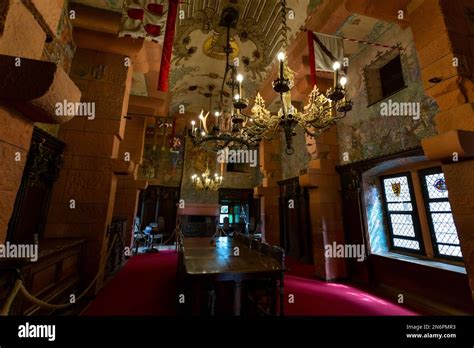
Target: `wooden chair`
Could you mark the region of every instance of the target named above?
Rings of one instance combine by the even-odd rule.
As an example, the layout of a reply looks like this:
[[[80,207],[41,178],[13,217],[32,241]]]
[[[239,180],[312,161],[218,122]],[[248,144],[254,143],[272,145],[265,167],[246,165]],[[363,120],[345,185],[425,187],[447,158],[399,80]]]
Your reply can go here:
[[[250,248],[256,250],[260,252],[260,244],[261,244],[258,240],[251,238],[250,239]]]
[[[260,245],[260,252],[265,255],[268,256],[270,256],[271,247],[268,243],[264,242],[261,242]]]
[[[270,256],[276,260],[277,260],[280,266],[280,277],[278,287],[279,291],[280,303],[280,308],[279,315],[282,316],[284,315],[284,273],[286,268],[285,261],[285,251],[283,248],[276,246],[272,246],[270,250]]]
[[[240,233],[236,232],[234,232],[233,235],[233,239],[237,242],[242,242],[242,235]]]
[[[249,293],[249,297],[258,311],[265,315],[277,314],[277,300],[279,297],[280,303],[280,310],[278,314],[282,316],[284,312],[284,290],[283,292],[284,280],[283,278],[285,266],[285,250],[277,246],[272,246],[267,243],[255,241],[259,244],[259,251],[264,255],[278,261],[280,272],[278,278],[270,277],[251,281],[248,283]],[[253,246],[257,244],[252,241]]]

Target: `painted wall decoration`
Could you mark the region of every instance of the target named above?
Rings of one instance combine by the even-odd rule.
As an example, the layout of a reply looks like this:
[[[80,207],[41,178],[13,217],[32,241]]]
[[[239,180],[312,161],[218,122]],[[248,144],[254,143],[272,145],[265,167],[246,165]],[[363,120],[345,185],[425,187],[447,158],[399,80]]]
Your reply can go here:
[[[435,134],[434,116],[439,110],[435,101],[425,95],[420,75],[420,68],[410,27],[404,30],[397,26],[380,21],[367,36],[368,40],[394,45],[400,43],[403,48],[400,55],[405,83],[407,87],[391,96],[372,105],[368,105],[367,86],[364,77],[364,72],[367,62],[375,61],[377,55],[381,56],[380,47],[365,46],[355,54],[349,56],[350,64],[348,77],[350,82],[348,89],[348,95],[354,102],[353,109],[346,118],[338,122],[338,137],[341,163],[345,164],[370,158],[378,157],[418,146],[421,139]],[[420,103],[420,117],[400,116],[381,116],[381,103],[389,101],[400,103]],[[343,30],[349,31],[353,25],[349,21],[343,26]],[[343,162],[344,153],[348,154],[349,161]],[[364,16],[357,16],[364,22]],[[356,20],[353,15],[351,21]]]
[[[407,87],[388,98],[395,102],[411,102],[420,103],[420,117],[417,121],[413,117],[401,116],[380,116],[381,101],[369,106],[367,100],[367,89],[364,73],[367,63],[375,60],[377,55],[382,55],[381,48],[345,41],[344,46],[345,54],[349,59],[349,76],[348,95],[354,102],[353,110],[343,119],[338,122],[337,126],[340,160],[342,165],[370,158],[378,157],[419,146],[421,139],[435,134],[434,116],[438,113],[439,109],[434,100],[424,94],[419,65],[410,27],[404,30],[393,24],[368,17],[352,14],[335,34],[348,37],[391,45],[401,44],[403,48],[401,52],[401,60],[405,82]],[[305,132],[297,127],[297,135],[293,138],[295,153],[291,156],[287,156],[283,149],[281,153],[282,162],[289,164],[282,167],[283,179],[294,177],[302,169],[306,168],[308,163],[317,153],[310,154],[313,148],[311,139],[305,139]],[[343,157],[346,152],[349,157],[349,161],[343,161]]]
[[[293,178],[299,175],[299,171],[307,167],[311,157],[308,151],[307,140],[304,129],[300,127],[296,127],[295,132],[296,130],[297,135],[293,137],[293,144],[295,151],[293,155],[287,155],[285,152],[285,146],[281,146],[281,160],[285,165],[281,165],[282,171],[282,180]],[[280,143],[283,144],[285,143],[284,134],[281,134]]]
[[[252,189],[257,186],[261,180],[261,177],[258,165],[252,168],[250,167],[247,172],[243,173],[239,172],[226,172],[225,164],[218,163],[216,154],[206,152],[193,145],[192,142],[187,139],[185,147],[186,147],[184,166],[183,182],[181,189],[181,198],[190,203],[211,204],[218,204],[218,195],[217,191],[204,191],[196,190],[192,185],[191,176],[195,174],[200,174],[206,170],[206,163],[209,163],[209,169],[211,174],[216,173],[220,174],[222,169],[224,179],[221,188]]]
[[[170,187],[179,187],[181,183],[184,154],[184,144],[185,140],[183,134],[175,134],[173,130],[172,123],[169,123],[167,119],[163,119],[163,121],[157,122],[158,132],[156,135],[153,126],[147,128],[145,142],[143,160],[139,173],[140,178],[148,180],[150,185],[158,185]]]
[[[63,8],[56,32],[56,37],[50,42],[45,43],[43,54],[43,59],[54,62],[63,68],[66,73],[69,73],[76,48],[72,36],[73,28],[71,20],[68,13],[68,7],[66,4]]]
[[[172,187],[179,187],[182,173],[183,151],[177,152],[171,152],[167,146],[163,152],[161,147],[154,148],[154,144],[145,144],[142,167],[140,169],[140,177],[149,181],[150,185],[158,185]]]

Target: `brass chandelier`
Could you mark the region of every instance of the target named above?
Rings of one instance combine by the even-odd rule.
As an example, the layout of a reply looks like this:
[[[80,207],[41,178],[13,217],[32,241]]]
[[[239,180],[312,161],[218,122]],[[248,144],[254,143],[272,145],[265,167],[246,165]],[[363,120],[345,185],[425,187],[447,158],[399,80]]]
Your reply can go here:
[[[208,190],[217,191],[222,184],[223,178],[222,174],[215,173],[212,177],[208,165],[208,160],[207,158],[206,169],[201,175],[193,174],[191,178],[192,179],[192,183],[195,189],[200,190]]]
[[[292,105],[291,90],[294,85],[294,73],[289,67],[286,58],[288,43],[287,9],[286,0],[281,0],[282,36],[282,51],[278,54],[279,72],[277,79],[273,81],[273,90],[279,94],[281,106],[277,114],[272,114],[266,107],[264,100],[258,92],[251,110],[252,114],[248,115],[242,111],[249,106],[249,101],[243,96],[242,83],[244,79],[242,75],[237,73],[237,67],[229,64],[229,56],[232,51],[230,44],[230,26],[238,19],[238,14],[234,8],[225,9],[223,15],[224,20],[227,24],[227,45],[225,49],[227,57],[226,66],[221,93],[221,111],[215,111],[216,121],[211,130],[207,125],[207,121],[210,111],[205,116],[203,111],[199,117],[199,127],[192,120],[192,129],[188,132],[194,144],[210,151],[217,152],[227,147],[240,147],[247,148],[257,146],[261,140],[272,140],[281,130],[285,135],[286,148],[285,152],[289,155],[293,154],[292,138],[297,134],[295,130],[297,125],[301,126],[310,137],[317,137],[340,119],[345,117],[352,108],[352,102],[346,99],[346,85],[348,81],[346,76],[340,76],[341,63],[333,58],[334,85],[324,93],[320,92],[316,84],[308,98],[308,102],[300,112]],[[222,110],[224,90],[226,83],[232,90],[232,110]],[[226,81],[229,73],[230,80]]]
[[[227,40],[224,49],[226,56],[226,64],[220,92],[220,102],[218,107],[213,113],[212,104],[212,89],[204,96],[209,96],[210,100],[209,111],[205,114],[204,109],[200,114],[197,123],[194,119],[191,123],[192,128],[187,132],[194,144],[207,151],[216,153],[226,148],[237,148],[248,149],[257,146],[262,139],[259,135],[247,133],[246,129],[249,123],[253,122],[252,118],[244,117],[239,111],[248,106],[248,100],[243,98],[241,90],[243,76],[237,73],[237,67],[230,64],[230,56],[233,52],[230,34],[231,27],[235,25],[239,15],[236,9],[231,7],[224,9],[221,24],[227,27]],[[232,89],[232,97],[238,88],[239,92],[231,103],[230,108],[225,106],[224,101],[224,97],[230,95],[225,90],[226,85]],[[215,121],[211,120],[213,115]]]
[[[296,135],[295,129],[296,125],[300,125],[310,137],[316,137],[346,115],[352,108],[352,102],[346,100],[346,91],[347,77],[343,76],[339,79],[339,72],[341,68],[341,63],[335,60],[333,65],[334,75],[334,86],[327,90],[325,94],[319,91],[318,87],[315,85],[308,98],[308,102],[302,111],[298,111],[292,104],[291,97],[291,90],[294,85],[294,72],[290,69],[286,60],[286,53],[288,44],[287,33],[289,28],[286,23],[287,11],[286,0],[281,0],[282,33],[283,37],[283,50],[278,54],[279,66],[279,75],[273,83],[273,90],[280,94],[281,107],[277,114],[273,114],[266,108],[264,99],[258,93],[251,111],[253,115],[244,115],[252,120],[245,129],[247,135],[272,140],[280,129],[285,133],[286,148],[285,152],[289,155],[293,154],[292,137]],[[236,96],[236,102],[234,106],[240,110],[246,107],[245,102],[240,103],[240,97]]]

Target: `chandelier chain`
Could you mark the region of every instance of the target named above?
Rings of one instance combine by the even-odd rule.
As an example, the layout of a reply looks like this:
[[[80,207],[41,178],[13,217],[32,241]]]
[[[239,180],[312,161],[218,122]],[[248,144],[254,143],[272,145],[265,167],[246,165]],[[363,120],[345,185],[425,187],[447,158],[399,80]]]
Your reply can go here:
[[[289,29],[287,25],[287,1],[285,0],[281,0],[281,7],[282,25],[282,35],[283,39],[282,46],[284,51],[286,52],[288,47],[288,31]]]

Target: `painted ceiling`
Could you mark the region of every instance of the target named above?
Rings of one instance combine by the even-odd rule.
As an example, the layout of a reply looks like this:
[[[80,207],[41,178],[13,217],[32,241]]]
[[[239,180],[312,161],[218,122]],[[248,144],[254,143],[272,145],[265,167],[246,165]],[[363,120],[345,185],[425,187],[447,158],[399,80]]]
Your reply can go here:
[[[92,7],[104,10],[112,11],[121,13],[122,11],[124,0],[70,0],[70,2],[82,4],[86,6]]]
[[[209,108],[210,99],[206,95],[212,94],[213,107],[217,106],[225,65],[225,56],[223,49],[226,38],[226,28],[220,25],[222,11],[231,6],[240,13],[236,27],[231,30],[231,43],[235,51],[234,57],[238,57],[240,62],[239,71],[245,76],[244,87],[245,96],[250,97],[254,96],[265,78],[269,69],[276,61],[277,52],[281,49],[281,22],[279,0],[188,0],[181,3],[178,9],[184,13],[184,18],[178,18],[173,52],[170,82],[172,97],[171,113],[175,113],[180,105],[184,105],[187,111],[196,112]],[[377,40],[395,24],[352,13],[333,35],[385,44]],[[289,34],[290,41],[304,25],[308,14],[318,9],[323,0],[287,0],[287,5],[294,15],[287,23],[290,29]],[[125,0],[69,0],[84,5],[115,12],[121,12]],[[143,73],[133,73],[132,94],[144,96],[148,95],[147,89],[155,86],[147,86]],[[344,45],[345,55],[352,60],[369,46],[345,40]]]
[[[216,107],[219,100],[222,81],[226,63],[224,49],[226,42],[226,27],[220,25],[222,11],[230,6],[238,11],[239,17],[236,25],[230,32],[232,46],[234,50],[232,58],[239,58],[239,71],[246,78],[243,84],[245,96],[253,96],[265,78],[269,68],[276,60],[276,56],[281,47],[281,27],[280,2],[276,0],[259,1],[251,0],[194,0],[180,6],[180,10],[184,11],[184,18],[178,19],[176,36],[173,53],[170,83],[170,88],[172,92],[172,112],[177,110],[180,105],[184,105],[187,111],[199,112],[203,109],[209,109],[210,101],[209,95],[212,95],[213,107]],[[289,39],[296,34],[305,23],[311,2],[307,0],[288,0],[287,5],[289,10],[293,11],[291,18],[287,22],[290,29],[289,34]],[[225,95],[230,96],[230,89],[225,89]],[[227,105],[230,101],[226,96]]]
[[[394,23],[385,22],[378,19],[357,14],[351,14],[334,35],[358,40],[378,43],[383,44],[388,44],[387,42],[379,42],[380,37],[393,27]],[[353,58],[365,49],[370,46],[360,43],[348,41],[344,41],[344,53],[346,57]],[[393,45],[393,43],[389,44]]]

